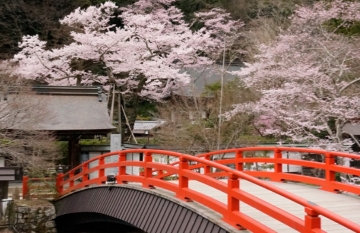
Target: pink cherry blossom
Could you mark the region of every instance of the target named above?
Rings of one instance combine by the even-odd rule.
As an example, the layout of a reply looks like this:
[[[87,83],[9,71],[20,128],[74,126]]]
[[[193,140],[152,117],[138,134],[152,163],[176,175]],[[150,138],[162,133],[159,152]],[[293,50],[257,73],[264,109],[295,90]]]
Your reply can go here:
[[[232,27],[239,23],[228,18],[224,21],[217,22],[215,27],[210,29],[204,28],[194,32],[190,30],[190,26],[183,20],[183,13],[177,8],[172,5],[175,0],[140,0],[134,4],[120,9],[121,13],[119,16],[124,24],[123,28],[108,24],[110,19],[114,17],[114,12],[119,9],[113,2],[106,2],[97,7],[91,6],[86,9],[77,9],[59,22],[72,28],[73,43],[58,49],[46,50],[44,41],[39,40],[38,36],[25,36],[20,44],[21,51],[15,55],[13,61],[17,62],[16,74],[24,78],[36,80],[53,85],[90,85],[97,83],[107,86],[111,83],[116,83],[124,93],[132,92],[139,89],[138,94],[143,97],[155,100],[159,100],[172,91],[190,82],[190,75],[182,70],[188,67],[201,67],[212,65],[215,60],[213,56],[214,49],[221,47],[222,42],[212,36],[218,28],[226,32],[231,36]],[[94,72],[89,67],[76,68],[75,64],[82,63],[94,65],[102,69],[101,74]],[[211,17],[229,17],[218,10],[219,14]]]
[[[332,18],[341,19],[345,22],[360,20],[360,2],[334,0],[330,2],[320,2],[311,7],[301,7],[297,9],[291,19],[291,26],[279,35],[276,41],[272,44],[259,46],[260,52],[255,63],[251,64],[237,73],[246,84],[262,93],[262,98],[249,109],[242,104],[235,106],[232,112],[226,113],[230,117],[238,112],[253,111],[258,117],[258,124],[263,134],[269,134],[277,136],[286,136],[295,141],[314,143],[319,141],[319,132],[326,132],[328,136],[328,142],[341,143],[343,138],[341,129],[345,123],[359,117],[360,113],[360,97],[353,85],[360,81],[359,75],[360,51],[360,40],[356,37],[348,37],[326,27],[326,22]],[[329,123],[333,121],[333,126]]]

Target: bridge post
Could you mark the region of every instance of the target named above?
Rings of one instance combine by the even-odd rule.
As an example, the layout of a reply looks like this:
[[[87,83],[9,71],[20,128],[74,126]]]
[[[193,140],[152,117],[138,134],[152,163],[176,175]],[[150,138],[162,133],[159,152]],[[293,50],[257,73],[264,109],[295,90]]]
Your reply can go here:
[[[86,172],[88,169],[88,164],[86,163],[85,162],[82,166],[82,172],[83,174],[82,178],[82,182],[88,181],[88,174]]]
[[[151,189],[156,188],[152,185],[149,185],[147,181],[148,178],[152,178],[152,174],[153,170],[152,168],[147,166],[147,163],[152,163],[152,153],[147,151],[146,153],[145,151],[145,155],[144,159],[145,163],[144,172],[144,178],[143,187],[145,188],[149,188]]]
[[[280,149],[276,148],[274,151],[274,176],[270,179],[275,182],[280,182],[284,179],[281,178],[282,170],[282,163],[281,163],[277,160],[282,159],[282,153]]]
[[[239,189],[240,186],[238,177],[235,175],[231,173],[229,173],[228,184],[228,191],[227,195],[228,199],[228,210],[231,212],[235,211],[239,211],[239,201],[237,198],[233,197],[232,193],[233,189]]]
[[[184,170],[188,170],[189,168],[188,160],[182,157],[180,157],[179,160],[179,189],[177,193],[176,192],[176,197],[187,202],[191,202],[192,201],[190,198],[186,197],[186,193],[184,189],[187,189],[188,187],[189,181],[188,177],[187,177],[183,175],[184,171]]]
[[[240,161],[243,157],[242,151],[238,150],[236,152],[236,162],[235,166],[236,170],[241,171],[243,171],[243,164],[242,160],[240,163],[239,159]]]
[[[233,195],[233,190],[235,189],[239,189],[240,185],[238,177],[232,173],[229,173],[228,176],[227,198],[227,202],[228,210],[226,216],[223,216],[223,220],[236,228],[240,230],[245,230],[245,228],[240,225],[237,221],[237,219],[234,214],[234,212],[239,212],[240,208],[240,201],[236,198]]]
[[[204,169],[204,173],[205,175],[211,173],[211,167],[207,165],[205,165]],[[207,160],[210,160],[210,155],[206,155],[204,158]]]
[[[22,195],[23,199],[27,199],[30,195],[28,186],[29,177],[27,176],[23,176],[22,185]]]
[[[119,156],[119,160],[118,158],[119,164],[119,173],[117,177],[117,183],[127,184],[128,182],[124,180],[124,179],[126,175],[126,166],[123,166],[122,163],[126,161],[126,153],[120,153]]]
[[[331,166],[335,164],[335,158],[330,152],[326,152],[328,153],[325,153],[325,183],[321,187],[322,190],[332,192],[336,192],[338,191],[334,188],[333,187],[333,183],[336,179],[336,172],[335,172],[331,170]]]
[[[98,173],[100,179],[101,176],[102,177],[106,176],[105,175],[105,170],[104,168],[100,168],[99,171],[99,175]],[[105,159],[103,156],[99,158],[99,162],[98,166],[104,165],[105,163]]]
[[[309,207],[305,207],[305,211],[307,215],[305,215],[305,228],[306,232],[313,232],[314,229],[321,229],[321,220],[318,213],[310,208]]]
[[[69,179],[72,179],[70,181],[69,188],[73,187],[74,185],[74,179],[73,181],[74,174],[74,170],[71,170],[69,175]]]
[[[62,195],[63,189],[63,187],[61,183],[62,183],[63,179],[63,173],[61,173],[57,175],[56,180],[56,185],[57,193],[60,195]]]

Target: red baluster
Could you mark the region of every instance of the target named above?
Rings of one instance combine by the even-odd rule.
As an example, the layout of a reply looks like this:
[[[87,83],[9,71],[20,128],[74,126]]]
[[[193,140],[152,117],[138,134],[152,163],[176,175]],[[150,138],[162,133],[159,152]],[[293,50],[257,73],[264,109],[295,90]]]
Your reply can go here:
[[[126,153],[120,153],[119,156],[119,160],[118,158],[119,164],[119,173],[117,177],[117,182],[119,183],[126,184],[129,182],[125,180],[126,174],[126,166],[125,166],[121,164],[127,160],[126,157]]]
[[[278,182],[282,181],[282,177],[281,179],[282,173],[282,163],[277,160],[282,159],[282,154],[281,150],[276,148],[274,151],[274,174],[273,178],[271,178],[272,181],[276,181]]]
[[[70,188],[74,186],[74,178],[73,180],[74,174],[74,170],[71,170],[70,173],[69,177],[70,181]]]
[[[330,152],[326,152],[328,153],[325,153],[325,181],[324,185],[322,185],[321,189],[327,191],[332,192],[336,192],[338,191],[334,188],[334,184],[336,177],[336,172],[332,171],[331,168],[332,165],[335,165],[335,158]]]
[[[105,170],[104,168],[100,168],[99,171],[99,178],[104,177],[105,175]],[[100,157],[99,160],[99,168],[100,166],[105,164],[105,159],[104,157]]]
[[[239,178],[235,175],[231,173],[229,173],[228,177],[228,185],[227,198],[228,208],[227,215],[223,217],[223,220],[236,228],[240,230],[245,230],[245,228],[240,225],[237,218],[234,214],[234,212],[238,212],[240,209],[240,201],[232,195],[233,191],[239,189],[240,185]]]
[[[27,199],[30,198],[29,188],[28,185],[29,177],[27,176],[23,176],[22,191],[22,195],[23,199]]]
[[[143,182],[143,187],[148,188],[156,188],[152,185],[149,185],[148,182],[147,178],[152,178],[152,172],[153,172],[151,167],[147,167],[147,163],[152,163],[152,153],[147,151],[146,153],[145,151],[144,161],[145,165],[144,170],[144,178],[145,178]]]
[[[176,195],[176,197],[185,201],[188,202],[192,201],[191,199],[186,196],[186,191],[184,190],[188,188],[189,181],[188,177],[184,176],[184,171],[188,170],[189,168],[188,160],[186,158],[180,157],[179,166],[179,189]]]
[[[211,173],[211,167],[207,165],[205,165],[204,168],[204,174],[208,174]],[[210,160],[210,155],[206,155],[204,158],[207,160]]]
[[[238,150],[237,152],[236,150],[236,157],[235,155],[236,161],[236,162],[235,166],[236,170],[241,171],[243,171],[243,162],[241,160],[243,157],[242,151]]]
[[[63,174],[61,173],[57,175],[56,180],[56,185],[57,193],[60,195],[62,195],[63,189],[63,184],[62,186],[63,178]]]
[[[84,182],[88,181],[88,173],[86,172],[88,169],[88,163],[84,163],[82,167],[82,171],[83,175],[82,178],[82,182]]]
[[[314,229],[321,229],[321,220],[318,213],[311,209],[307,207],[305,207],[305,211],[307,215],[305,215],[305,228],[307,231],[305,232],[313,232]]]

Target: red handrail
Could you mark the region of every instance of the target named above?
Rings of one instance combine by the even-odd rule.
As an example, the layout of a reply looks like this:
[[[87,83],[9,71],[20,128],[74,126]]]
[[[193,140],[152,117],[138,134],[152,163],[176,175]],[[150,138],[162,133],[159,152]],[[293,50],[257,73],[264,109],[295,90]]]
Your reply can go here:
[[[64,195],[81,188],[91,185],[104,183],[106,180],[105,169],[114,167],[119,168],[119,172],[116,176],[117,183],[140,182],[144,188],[159,187],[175,192],[176,197],[186,201],[193,200],[202,204],[221,214],[224,221],[239,229],[244,228],[254,232],[275,232],[271,229],[241,212],[239,201],[242,201],[279,221],[300,232],[322,232],[319,215],[321,215],[357,233],[360,226],[342,217],[293,194],[262,181],[244,172],[240,171],[245,160],[242,156],[242,151],[267,150],[274,150],[276,154],[273,160],[275,167],[274,175],[268,176],[276,180],[283,179],[281,167],[277,165],[288,161],[284,161],[281,157],[281,151],[287,149],[295,151],[300,148],[268,147],[254,147],[252,148],[243,148],[219,151],[196,156],[161,150],[137,149],[114,152],[103,155],[90,160],[80,165],[66,174],[59,174],[57,181],[57,187],[60,195]],[[239,186],[239,179],[244,179],[293,201],[304,207],[305,213],[305,221],[299,218],[242,190]],[[227,205],[218,201],[207,195],[188,188],[188,180],[196,180],[224,192],[228,198]],[[222,165],[223,161],[213,161],[205,159],[212,155],[230,152],[236,152],[236,157],[233,162],[236,164],[237,171],[226,166]],[[180,158],[177,166],[153,162],[152,154],[166,155]],[[153,175],[153,171],[167,171],[166,175],[178,174],[179,178],[178,185],[161,179],[162,177]],[[210,177],[210,167],[221,170],[221,176],[228,176],[228,184]],[[144,168],[144,176],[130,175],[126,174],[126,166],[136,166]],[[144,161],[127,161],[125,155],[129,153],[145,153]],[[105,157],[113,156],[118,155],[119,161],[105,164]],[[192,170],[195,166],[199,166],[203,167],[206,174],[201,174]],[[88,175],[93,172],[98,172],[100,176],[92,179],[88,179]],[[343,154],[321,151],[327,153],[327,155],[347,156],[349,154]],[[312,153],[319,152],[319,150],[302,149],[300,150]],[[92,168],[88,165],[98,160],[98,165]],[[330,165],[331,171],[338,169],[336,165]],[[314,162],[296,161],[307,165]],[[196,165],[189,165],[190,161],[198,163]],[[265,172],[254,174],[263,176]],[[318,166],[322,168],[329,168],[326,166]],[[74,182],[82,178],[81,182]],[[75,175],[76,171],[80,172]]]
[[[225,165],[235,164],[236,170],[241,171],[256,177],[268,178],[273,181],[284,181],[282,180],[301,182],[320,186],[322,190],[333,192],[344,191],[359,195],[360,195],[360,185],[356,186],[351,184],[339,182],[335,180],[336,173],[341,173],[360,176],[360,169],[342,166],[335,164],[335,156],[360,160],[360,155],[347,153],[305,148],[279,147],[249,147],[245,148],[239,148],[215,151],[197,155],[195,156],[211,160],[211,156],[230,153],[235,153],[235,158],[216,160],[216,162]],[[321,178],[288,173],[286,172],[282,172],[282,164],[295,165],[324,170],[325,174],[325,178]],[[325,162],[316,162],[305,160],[287,159],[282,157],[281,152],[294,152],[305,153],[322,154],[325,158]],[[276,165],[274,171],[244,171],[243,166],[244,163],[250,163],[253,162],[258,162]],[[251,151],[273,151],[278,157],[271,158],[253,157],[244,157],[242,153]],[[220,177],[224,176],[224,172],[216,172],[210,173],[209,170],[206,174],[213,177]],[[205,165],[197,164],[190,166],[191,170],[202,168],[206,170]],[[157,176],[159,178],[163,178],[172,175],[171,172]],[[170,165],[177,165],[179,162],[175,162]]]

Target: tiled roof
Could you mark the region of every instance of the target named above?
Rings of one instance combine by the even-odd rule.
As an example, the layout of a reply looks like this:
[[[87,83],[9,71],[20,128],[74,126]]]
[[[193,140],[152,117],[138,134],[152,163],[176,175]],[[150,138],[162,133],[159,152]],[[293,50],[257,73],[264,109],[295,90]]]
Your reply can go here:
[[[207,68],[204,70],[200,68],[187,68],[186,71],[190,74],[191,80],[191,82],[186,86],[181,88],[180,90],[176,91],[176,93],[181,95],[190,96],[200,94],[204,92],[205,90],[205,86],[208,85],[221,81],[221,72],[215,68],[220,68],[221,70],[221,67],[210,67],[212,68]],[[225,83],[236,78],[236,75],[231,75],[233,74],[226,73],[224,76],[224,83]],[[229,66],[227,71],[239,71],[241,68],[241,66]]]
[[[358,123],[347,123],[343,126],[342,130],[345,134],[346,133],[358,136],[359,134],[360,136],[360,124]]]
[[[29,94],[26,99],[31,105],[38,106],[39,110],[44,110],[46,117],[40,121],[35,123],[32,127],[37,130],[62,131],[104,130],[109,131],[116,128],[111,124],[107,106],[107,101],[105,101],[105,96],[101,94],[100,89],[96,87],[64,87],[45,86],[32,88],[36,94]],[[8,102],[13,98],[17,98],[15,94],[8,94]],[[21,128],[21,125],[15,128]]]
[[[162,120],[158,120],[154,121],[135,121],[134,126],[134,133],[142,131],[151,130],[159,126],[164,123],[166,122]]]

